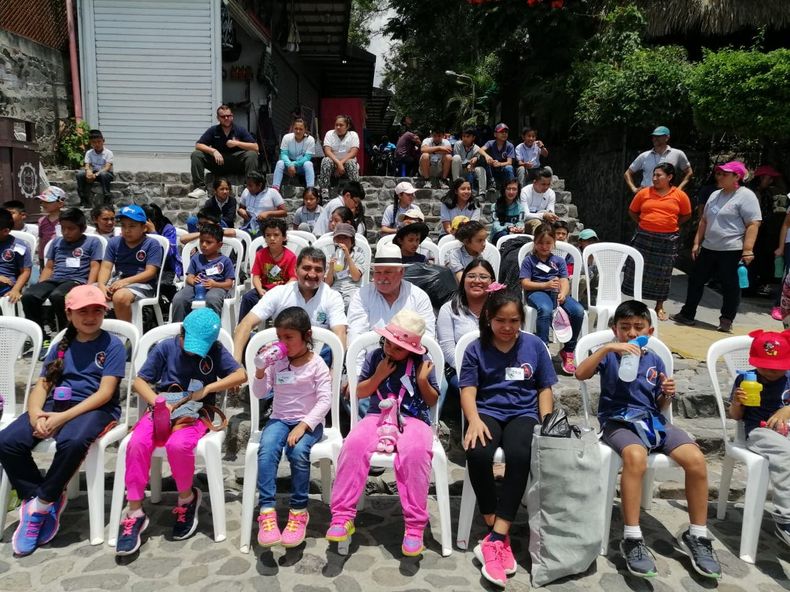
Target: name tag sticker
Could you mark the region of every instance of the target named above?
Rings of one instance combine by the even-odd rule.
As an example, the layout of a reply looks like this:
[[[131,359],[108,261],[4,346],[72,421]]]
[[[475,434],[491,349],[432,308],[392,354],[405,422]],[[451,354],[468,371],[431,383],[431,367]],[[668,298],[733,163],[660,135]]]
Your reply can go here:
[[[26,246],[18,243],[14,243],[13,251],[23,256],[24,256],[27,250]]]
[[[217,275],[220,273],[218,266],[214,265],[204,270],[204,273],[206,276]]]
[[[411,380],[409,376],[405,375],[401,377],[401,382],[405,389],[413,396],[414,394],[414,388]]]
[[[537,269],[545,273],[548,273],[552,271],[551,267],[543,263],[538,263],[536,266]]]
[[[712,206],[709,211],[711,215],[715,215],[719,213],[720,209],[720,207],[716,206]]]
[[[281,272],[281,268],[277,265],[276,265],[269,269],[269,277],[273,277],[277,275]]]
[[[276,384],[283,385],[294,384],[295,380],[294,372],[285,370],[277,373],[276,376]]]
[[[524,369],[520,367],[506,367],[505,378],[507,380],[514,380],[512,381],[521,380],[525,380]]]
[[[335,274],[335,278],[338,279],[345,279],[349,277],[349,273],[346,269],[342,271],[338,272]]]
[[[80,266],[80,258],[76,257],[67,257],[65,261],[67,267],[72,268],[79,268]]]

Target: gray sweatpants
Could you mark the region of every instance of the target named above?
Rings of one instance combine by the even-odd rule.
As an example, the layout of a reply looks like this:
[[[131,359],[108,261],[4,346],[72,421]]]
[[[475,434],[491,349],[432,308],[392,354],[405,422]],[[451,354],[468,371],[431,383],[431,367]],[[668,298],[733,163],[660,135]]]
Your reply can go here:
[[[181,322],[191,310],[194,299],[194,286],[185,285],[173,298],[172,307],[172,322]],[[222,314],[223,302],[228,295],[228,291],[220,288],[207,289],[205,301],[207,307],[213,309],[221,318]]]
[[[746,444],[748,449],[766,458],[769,463],[769,476],[773,491],[773,500],[776,512],[780,516],[775,516],[777,522],[790,523],[790,439],[768,428],[755,428],[750,433]]]

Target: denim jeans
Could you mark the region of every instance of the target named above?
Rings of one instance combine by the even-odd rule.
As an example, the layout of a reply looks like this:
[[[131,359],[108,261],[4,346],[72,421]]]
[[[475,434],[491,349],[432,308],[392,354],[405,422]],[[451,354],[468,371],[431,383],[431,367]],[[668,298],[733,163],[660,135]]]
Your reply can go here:
[[[313,164],[310,160],[301,165],[296,166],[297,175],[301,173],[304,174],[305,178],[306,187],[315,187],[315,174]],[[279,188],[281,185],[285,169],[285,162],[278,159],[273,176],[272,186]]]
[[[503,183],[515,178],[515,174],[514,169],[512,165],[508,165],[503,167],[489,167],[490,172],[492,177],[496,183],[498,190]]]
[[[276,419],[269,419],[261,435],[258,456],[258,487],[260,508],[275,508],[276,480],[278,467],[283,451],[290,464],[291,472],[291,490],[290,509],[303,509],[307,508],[310,477],[310,451],[313,445],[322,438],[323,425],[319,425],[311,432],[307,430],[294,447],[287,446],[287,439],[291,430],[298,422],[286,422]]]
[[[557,304],[557,292],[535,291],[528,293],[527,300],[530,306],[537,310],[536,335],[547,344],[549,332],[551,325],[553,312]],[[564,351],[569,352],[574,351],[584,318],[584,308],[571,297],[567,296],[562,306],[570,318],[572,330],[572,339],[563,346]]]

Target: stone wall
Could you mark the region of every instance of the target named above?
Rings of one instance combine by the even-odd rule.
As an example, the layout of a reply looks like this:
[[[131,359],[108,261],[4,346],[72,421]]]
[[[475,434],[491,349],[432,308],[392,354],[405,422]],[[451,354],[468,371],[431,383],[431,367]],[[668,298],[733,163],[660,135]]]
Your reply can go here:
[[[58,121],[73,115],[68,84],[69,80],[67,55],[5,30],[0,30],[0,116],[7,116],[32,121],[36,124],[36,134],[42,159],[46,163],[54,162],[57,149]]]

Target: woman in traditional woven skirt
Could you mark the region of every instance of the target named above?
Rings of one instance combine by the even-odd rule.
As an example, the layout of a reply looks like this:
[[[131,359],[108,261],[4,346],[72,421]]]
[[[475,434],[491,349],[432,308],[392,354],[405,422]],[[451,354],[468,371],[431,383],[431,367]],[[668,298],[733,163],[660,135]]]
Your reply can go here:
[[[654,168],[652,179],[653,185],[642,189],[634,196],[629,208],[629,215],[638,225],[632,244],[644,257],[644,270],[642,286],[642,298],[656,300],[655,310],[659,320],[667,320],[668,316],[663,307],[664,302],[668,297],[674,261],[677,255],[679,239],[679,226],[689,220],[692,212],[689,197],[681,190],[672,184],[675,174],[675,167],[669,163],[661,163]],[[634,267],[630,258],[625,271],[623,290],[625,294],[633,295],[634,275]]]

